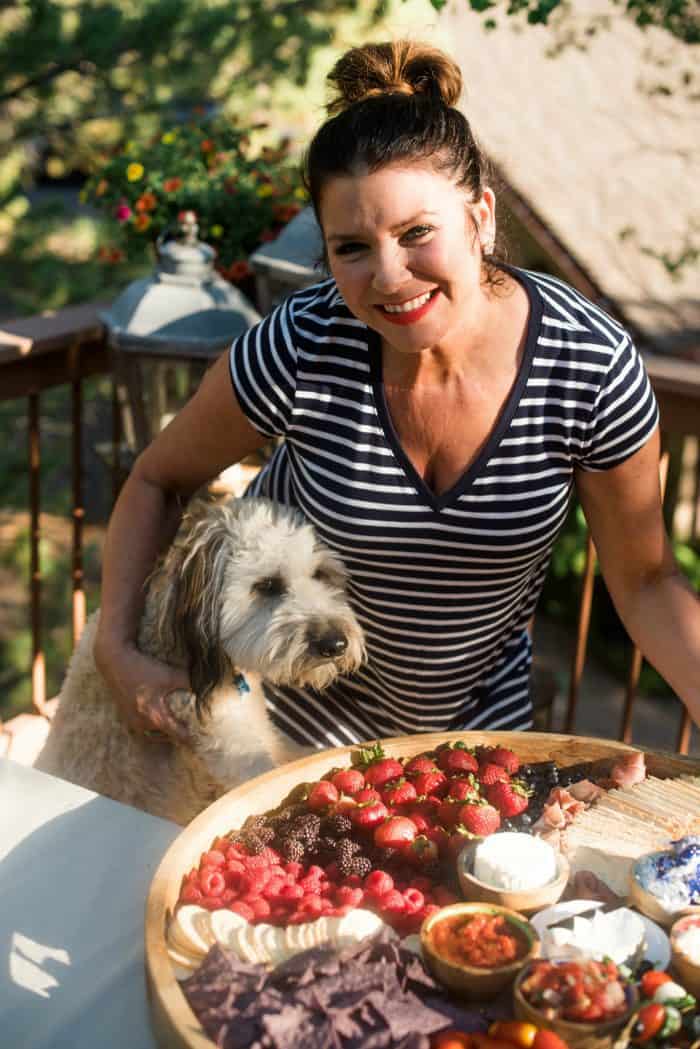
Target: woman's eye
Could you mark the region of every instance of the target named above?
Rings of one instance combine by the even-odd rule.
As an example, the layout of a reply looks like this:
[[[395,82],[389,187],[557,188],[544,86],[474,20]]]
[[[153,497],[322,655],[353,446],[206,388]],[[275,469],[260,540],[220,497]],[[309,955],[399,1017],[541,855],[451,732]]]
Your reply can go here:
[[[404,234],[402,239],[412,241],[417,240],[433,232],[433,227],[426,225],[420,225],[412,228]]]
[[[340,245],[335,252],[336,255],[344,255],[355,254],[362,250],[365,246],[364,244],[357,242],[347,242]]]

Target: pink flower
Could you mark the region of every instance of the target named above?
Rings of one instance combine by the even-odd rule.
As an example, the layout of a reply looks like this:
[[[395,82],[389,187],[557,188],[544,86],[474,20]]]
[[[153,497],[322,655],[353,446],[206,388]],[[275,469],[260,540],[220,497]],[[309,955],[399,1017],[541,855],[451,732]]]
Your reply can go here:
[[[130,207],[126,202],[122,202],[117,207],[115,213],[116,220],[122,223],[128,221],[132,214],[132,211]]]

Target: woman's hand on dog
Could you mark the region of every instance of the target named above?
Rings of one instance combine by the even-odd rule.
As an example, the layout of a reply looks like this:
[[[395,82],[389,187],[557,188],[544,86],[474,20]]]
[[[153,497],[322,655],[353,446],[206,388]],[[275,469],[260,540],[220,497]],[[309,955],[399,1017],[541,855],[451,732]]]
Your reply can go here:
[[[122,718],[132,731],[156,740],[164,735],[179,743],[187,744],[190,740],[186,726],[175,717],[168,700],[169,695],[178,690],[192,691],[187,674],[181,669],[175,668],[143,654],[134,646],[121,646],[117,651],[102,644],[95,644],[94,654],[98,669],[107,682]]]

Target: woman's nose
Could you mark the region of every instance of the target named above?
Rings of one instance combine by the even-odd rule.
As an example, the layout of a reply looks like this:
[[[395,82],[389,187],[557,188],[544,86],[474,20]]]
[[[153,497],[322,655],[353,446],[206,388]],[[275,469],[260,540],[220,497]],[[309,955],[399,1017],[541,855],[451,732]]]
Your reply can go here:
[[[381,294],[390,294],[399,289],[410,275],[406,262],[405,252],[400,247],[378,252],[376,256],[372,281],[374,289]]]

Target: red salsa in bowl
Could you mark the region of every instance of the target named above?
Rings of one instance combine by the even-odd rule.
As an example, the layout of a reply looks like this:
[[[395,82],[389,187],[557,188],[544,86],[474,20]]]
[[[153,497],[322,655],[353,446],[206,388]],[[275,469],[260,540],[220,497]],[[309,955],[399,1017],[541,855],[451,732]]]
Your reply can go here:
[[[486,969],[499,968],[524,958],[530,949],[531,939],[527,937],[524,927],[502,913],[477,912],[473,914],[454,914],[434,923],[430,933],[430,943],[436,953],[452,964]]]

